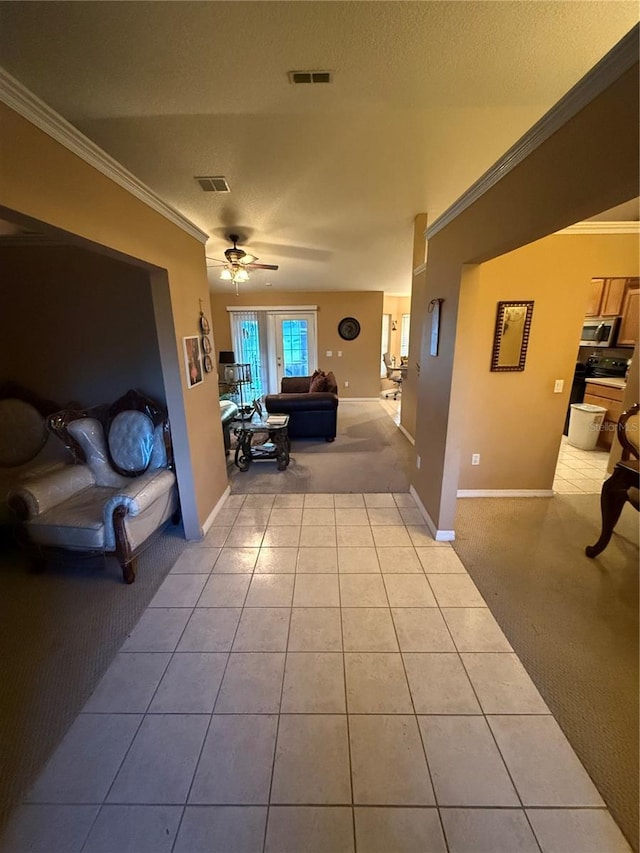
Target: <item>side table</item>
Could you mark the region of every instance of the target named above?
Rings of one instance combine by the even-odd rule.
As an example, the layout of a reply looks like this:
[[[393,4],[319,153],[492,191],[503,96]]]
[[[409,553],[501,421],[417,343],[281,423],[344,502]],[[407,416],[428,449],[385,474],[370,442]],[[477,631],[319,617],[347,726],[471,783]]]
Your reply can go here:
[[[255,421],[244,421],[234,428],[234,434],[237,440],[234,463],[242,471],[247,471],[252,461],[267,460],[277,460],[278,470],[283,470],[288,466],[290,459],[290,442],[288,434],[289,415],[270,415],[265,420]]]

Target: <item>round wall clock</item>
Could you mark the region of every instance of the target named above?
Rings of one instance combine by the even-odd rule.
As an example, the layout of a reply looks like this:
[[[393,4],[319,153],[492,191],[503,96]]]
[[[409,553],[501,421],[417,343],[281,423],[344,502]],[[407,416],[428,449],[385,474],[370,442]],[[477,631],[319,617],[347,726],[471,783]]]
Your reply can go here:
[[[345,340],[353,340],[358,337],[361,329],[360,324],[357,319],[350,317],[345,317],[338,323],[338,331],[340,336]]]

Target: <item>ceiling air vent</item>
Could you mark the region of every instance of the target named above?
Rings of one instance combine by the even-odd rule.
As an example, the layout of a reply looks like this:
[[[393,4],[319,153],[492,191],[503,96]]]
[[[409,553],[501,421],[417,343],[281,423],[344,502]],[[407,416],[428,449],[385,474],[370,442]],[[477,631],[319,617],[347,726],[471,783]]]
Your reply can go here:
[[[225,177],[223,176],[196,176],[195,178],[198,182],[202,190],[206,192],[230,192],[230,188]]]
[[[298,84],[328,83],[332,83],[332,73],[328,71],[290,71],[288,75],[291,83]]]

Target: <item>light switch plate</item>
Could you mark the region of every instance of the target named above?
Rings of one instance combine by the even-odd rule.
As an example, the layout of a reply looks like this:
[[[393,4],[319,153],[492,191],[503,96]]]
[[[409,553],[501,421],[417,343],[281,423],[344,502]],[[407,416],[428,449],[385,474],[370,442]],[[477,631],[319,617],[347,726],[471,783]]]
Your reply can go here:
[[[562,379],[556,379],[554,385],[554,393],[561,393],[563,390],[564,384],[564,380]]]

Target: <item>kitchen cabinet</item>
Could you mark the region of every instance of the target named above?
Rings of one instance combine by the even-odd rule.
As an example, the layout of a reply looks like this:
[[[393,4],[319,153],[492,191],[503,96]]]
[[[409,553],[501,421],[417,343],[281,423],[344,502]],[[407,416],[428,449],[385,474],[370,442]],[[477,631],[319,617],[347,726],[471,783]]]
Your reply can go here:
[[[602,317],[619,316],[622,312],[623,302],[629,281],[634,279],[620,278],[594,278],[591,282],[591,287],[585,313],[585,317],[604,316]]]
[[[603,426],[599,436],[597,446],[603,448],[610,448],[616,434],[616,424],[622,412],[622,405],[624,389],[587,381],[585,389],[584,403],[600,406],[606,409]]]
[[[600,316],[600,308],[604,290],[605,282],[605,278],[594,278],[591,282],[591,287],[585,312],[586,317]]]
[[[619,316],[622,312],[622,307],[627,285],[628,278],[612,278],[605,279],[600,308],[600,316]]]
[[[617,342],[618,346],[634,346],[638,340],[639,335],[640,291],[639,279],[628,279],[628,284],[624,295],[624,299],[621,310],[622,317],[618,333]]]

